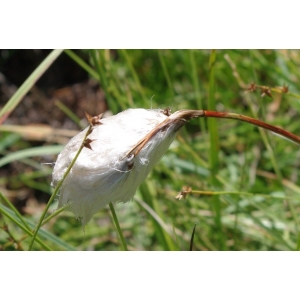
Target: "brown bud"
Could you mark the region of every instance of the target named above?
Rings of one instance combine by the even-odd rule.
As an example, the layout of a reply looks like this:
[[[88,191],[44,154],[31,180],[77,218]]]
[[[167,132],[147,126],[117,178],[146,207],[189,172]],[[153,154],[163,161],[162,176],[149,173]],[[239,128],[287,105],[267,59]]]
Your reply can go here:
[[[261,90],[262,92],[261,97],[264,97],[266,95],[270,97],[270,98],[274,98],[273,97],[271,93],[271,91],[269,87],[262,87]]]
[[[288,86],[284,84],[282,88],[281,86],[282,93],[288,93],[289,91],[289,90]]]
[[[90,116],[86,111],[85,113],[86,117],[91,126],[99,125],[103,123],[100,122],[101,117],[102,119],[103,114],[97,115],[99,116],[93,116],[95,117]]]
[[[253,83],[249,84],[245,92],[254,92],[256,89],[256,85],[253,81]]]
[[[191,193],[192,189],[191,187],[186,186],[185,185],[175,198],[178,200],[181,200],[186,198],[187,194]]]
[[[89,148],[87,149],[94,150],[92,149],[90,144],[92,144],[90,143],[94,141],[94,140],[87,138],[84,142],[84,147]]]
[[[163,114],[167,116],[170,116],[171,114],[171,109],[168,107],[163,110],[162,111]]]

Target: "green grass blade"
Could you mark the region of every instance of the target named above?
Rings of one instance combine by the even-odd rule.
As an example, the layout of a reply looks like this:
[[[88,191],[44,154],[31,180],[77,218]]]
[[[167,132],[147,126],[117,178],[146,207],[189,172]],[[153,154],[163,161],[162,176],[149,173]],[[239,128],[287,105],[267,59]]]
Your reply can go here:
[[[136,86],[138,90],[139,91],[142,98],[146,102],[148,101],[147,97],[146,97],[143,89],[136,71],[135,70],[133,65],[132,60],[130,56],[127,51],[128,50],[120,50],[120,52],[125,59],[126,63],[127,63],[128,67],[130,70],[135,81]]]
[[[88,135],[89,135],[92,129],[91,125],[86,132],[86,133],[82,142],[74,158],[64,174],[63,178],[59,182],[55,188],[46,206],[34,231],[28,250],[31,251],[37,235],[40,228],[41,227],[47,212],[50,206],[54,200],[57,194],[65,179],[71,170],[75,163],[83,148],[85,144],[84,144]]]
[[[10,208],[23,224],[28,230],[29,228],[29,227],[27,223],[26,223],[24,219],[19,212],[11,202],[0,192],[0,197],[5,204],[6,202],[6,205]]]
[[[1,204],[0,205],[0,212],[9,219],[20,228],[30,236],[34,235],[33,234],[29,229],[18,221],[16,220],[16,216],[15,214],[11,214],[11,211],[7,208]],[[48,246],[38,238],[37,237],[37,242],[45,249],[51,251],[51,248]]]
[[[172,99],[174,99],[175,95],[174,93],[174,89],[172,83],[165,61],[163,54],[163,50],[158,50],[158,54],[160,62],[162,66],[163,72],[166,78],[166,79],[170,93]]]
[[[45,59],[36,69],[19,88],[6,104],[1,110],[0,113],[0,124],[2,124],[9,115],[20,102],[23,98],[29,91],[37,81],[44,73],[56,59],[62,52],[64,50],[53,50]]]
[[[149,181],[144,182],[140,187],[140,190],[143,197],[143,199],[150,207],[162,220],[164,219],[164,215],[156,198],[156,191],[153,182]],[[165,231],[161,224],[157,222],[157,221],[152,215],[153,226],[156,228],[155,233],[157,235],[157,239],[160,240],[161,245],[163,246],[165,250],[175,250],[177,249],[171,237],[169,232]]]
[[[121,241],[122,246],[124,251],[125,251],[129,250],[127,248],[126,242],[124,237],[120,226],[119,223],[114,207],[112,203],[109,203],[110,211],[111,209],[112,218],[116,227],[118,233]]]
[[[192,76],[193,84],[196,96],[197,105],[197,109],[204,109],[203,103],[200,95],[200,91],[199,82],[197,74],[197,68],[195,58],[195,50],[190,50],[189,52],[191,67]],[[199,122],[202,135],[205,135],[206,133],[205,122],[204,118],[199,118]]]
[[[218,186],[218,181],[216,176],[219,171],[219,161],[218,157],[219,153],[219,136],[217,124],[217,119],[212,119],[207,121],[208,122],[208,126],[210,141],[209,159],[210,163],[211,175],[211,179],[210,179],[212,186]],[[216,55],[216,51],[212,50],[210,55],[209,64],[209,89],[208,106],[208,110],[216,110],[215,93],[215,71]],[[221,204],[218,196],[213,196],[213,207],[215,214],[215,221],[216,229],[220,245],[220,250],[226,250],[226,247],[224,235],[222,231],[221,212]]]
[[[79,117],[75,114],[64,104],[61,101],[57,100],[55,101],[55,105],[71,119],[79,128],[83,129],[83,126],[81,125],[81,121]]]
[[[43,247],[47,250],[51,250],[51,248],[44,243],[41,239],[46,240],[58,246],[58,249],[66,250],[71,251],[76,251],[76,248],[60,239],[55,235],[44,229],[40,229],[38,236],[39,237],[35,240]],[[25,218],[25,221],[29,226],[31,230],[29,230],[19,222],[16,219],[17,216],[15,214],[12,210],[1,204],[0,205],[0,210],[2,214],[6,216],[26,233],[30,236],[34,235],[31,231],[35,226],[33,222]]]
[[[0,153],[7,148],[12,145],[18,142],[21,138],[22,137],[18,134],[10,134],[8,135],[1,140],[0,141]]]
[[[92,58],[93,64],[94,64],[98,74],[98,79],[101,84],[103,90],[104,90],[110,110],[115,114],[118,112],[118,105],[117,101],[115,101],[113,94],[114,91],[117,96],[117,100],[119,97],[118,92],[116,93],[117,89],[114,87],[112,88],[113,85],[111,84],[110,79],[109,72],[106,70],[105,65],[105,60],[104,55],[101,50],[89,50],[90,54]]]
[[[17,160],[20,160],[24,158],[36,156],[50,155],[54,155],[59,153],[62,151],[63,147],[62,145],[55,145],[53,146],[43,146],[26,149],[21,150],[11,153],[0,159],[0,167]]]
[[[99,80],[99,77],[96,71],[91,67],[82,59],[76,54],[72,51],[68,49],[66,49],[63,51],[79,65],[92,77],[98,80]]]

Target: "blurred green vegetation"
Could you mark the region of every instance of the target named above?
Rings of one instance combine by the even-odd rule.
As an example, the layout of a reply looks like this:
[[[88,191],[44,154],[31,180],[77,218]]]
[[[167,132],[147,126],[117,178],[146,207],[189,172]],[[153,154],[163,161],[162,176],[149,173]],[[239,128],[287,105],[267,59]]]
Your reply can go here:
[[[132,202],[117,205],[115,209],[129,250],[189,250],[193,228],[196,223],[193,250],[296,250],[300,248],[299,214],[300,210],[299,165],[300,152],[298,145],[245,123],[223,119],[213,120],[201,119],[191,121],[182,129],[166,154],[138,190]],[[127,108],[171,108],[173,112],[180,109],[208,109],[233,112],[259,118],[264,121],[300,135],[300,97],[299,82],[300,51],[294,50],[171,50],[83,50],[84,57],[89,56],[89,63],[84,62],[74,51],[66,50],[64,55],[68,55],[100,83],[110,110],[115,114]],[[19,216],[5,201],[7,182],[16,190],[22,184],[51,195],[50,182],[51,167],[37,163],[34,159],[35,155],[56,154],[61,150],[61,145],[53,145],[37,150],[15,133],[5,132],[0,136],[0,165],[16,160],[31,166],[31,172],[16,174],[11,178],[0,178],[1,191],[0,242],[2,250],[27,249],[30,242],[25,229],[36,227],[40,214]],[[63,212],[48,222],[38,236],[42,243],[35,243],[34,249],[46,249],[45,245],[55,250],[117,250],[122,249],[108,206],[95,215],[84,231],[71,213]],[[218,192],[213,195],[194,193],[179,201],[175,198],[184,186],[190,186],[193,191]],[[258,87],[255,91],[246,91],[250,83],[270,88],[271,97],[263,94],[264,90]],[[57,204],[50,206],[53,213]],[[288,86],[288,91],[283,90],[283,86]]]

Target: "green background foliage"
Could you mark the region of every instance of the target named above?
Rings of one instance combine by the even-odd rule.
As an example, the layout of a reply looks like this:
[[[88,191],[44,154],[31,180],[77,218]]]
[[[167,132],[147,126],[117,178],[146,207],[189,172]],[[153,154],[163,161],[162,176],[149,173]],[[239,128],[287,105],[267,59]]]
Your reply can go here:
[[[231,120],[217,119],[194,119],[182,129],[166,154],[138,190],[132,202],[115,206],[119,222],[129,250],[189,250],[193,227],[197,223],[193,243],[193,250],[298,250],[300,246],[299,215],[300,204],[299,187],[299,146],[249,124]],[[67,50],[62,53],[54,52],[48,58],[48,64],[41,65],[38,74],[34,74],[36,81],[58,55],[67,55],[81,66],[91,78],[98,80],[109,108],[114,114],[129,108],[163,108],[170,107],[173,112],[180,109],[207,109],[232,112],[254,117],[300,135],[299,115],[300,111],[299,71],[300,52],[295,50],[118,50],[85,50],[78,52]],[[8,183],[15,189],[23,185],[50,194],[51,167],[37,162],[34,157],[45,155],[57,155],[63,145],[47,145],[36,148],[17,134],[6,130],[0,136],[0,167],[15,161],[31,166],[28,172],[16,173],[12,178],[0,178],[1,196],[0,209],[0,244],[3,250],[27,249],[31,239],[26,236],[37,223],[41,214],[28,214],[21,216],[9,203]],[[40,243],[34,243],[34,249],[75,250],[118,250],[122,248],[108,207],[96,214],[84,230],[71,213],[62,212],[45,224],[38,235]],[[0,112],[1,117],[18,105],[24,94],[16,94]],[[185,185],[196,191],[180,201],[175,197]],[[22,90],[27,92],[35,82],[33,77],[29,77]],[[253,91],[247,90],[250,83],[260,86]],[[57,202],[50,207],[50,212],[54,212]],[[76,121],[76,117],[70,114],[71,120]],[[288,91],[283,90],[288,85]]]

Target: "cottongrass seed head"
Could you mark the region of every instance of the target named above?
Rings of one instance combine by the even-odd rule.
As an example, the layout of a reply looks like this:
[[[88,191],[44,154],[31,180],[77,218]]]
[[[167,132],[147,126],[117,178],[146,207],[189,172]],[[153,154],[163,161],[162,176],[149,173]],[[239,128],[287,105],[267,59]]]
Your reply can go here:
[[[145,179],[154,166],[166,152],[173,140],[178,129],[184,125],[187,120],[195,116],[191,114],[192,111],[184,110],[171,114],[169,109],[162,110],[128,109],[116,115],[97,121],[97,117],[89,118],[93,131],[87,136],[90,142],[88,147],[84,147],[71,170],[63,182],[60,190],[58,208],[65,206],[70,211],[82,222],[83,226],[89,221],[96,212],[110,203],[126,202],[132,199],[138,187]],[[70,140],[58,157],[54,167],[52,185],[54,188],[61,179],[77,153],[89,128],[88,127]]]

